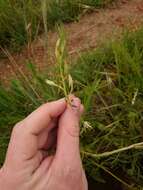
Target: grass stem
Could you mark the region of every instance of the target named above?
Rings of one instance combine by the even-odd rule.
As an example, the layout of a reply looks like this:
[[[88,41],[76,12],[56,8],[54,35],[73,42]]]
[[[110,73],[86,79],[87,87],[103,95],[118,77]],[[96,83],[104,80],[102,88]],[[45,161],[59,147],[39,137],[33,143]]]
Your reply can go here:
[[[82,151],[82,153],[88,156],[96,158],[101,158],[110,156],[116,154],[129,150],[134,149],[141,149],[142,148],[143,150],[143,142],[139,142],[141,143],[136,143],[129,146],[118,149],[111,151],[106,152],[98,154],[90,153],[91,152]]]

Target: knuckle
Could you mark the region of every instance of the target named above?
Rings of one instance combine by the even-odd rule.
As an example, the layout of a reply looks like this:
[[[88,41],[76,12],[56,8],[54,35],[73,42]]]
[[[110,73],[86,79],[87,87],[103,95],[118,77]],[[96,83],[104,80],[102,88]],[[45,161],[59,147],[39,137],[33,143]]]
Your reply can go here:
[[[78,123],[76,123],[72,125],[66,128],[65,128],[68,135],[72,137],[76,137],[79,138],[80,128]]]
[[[20,132],[22,127],[24,126],[22,125],[24,125],[22,121],[18,122],[13,128],[13,129],[12,133],[16,134]]]

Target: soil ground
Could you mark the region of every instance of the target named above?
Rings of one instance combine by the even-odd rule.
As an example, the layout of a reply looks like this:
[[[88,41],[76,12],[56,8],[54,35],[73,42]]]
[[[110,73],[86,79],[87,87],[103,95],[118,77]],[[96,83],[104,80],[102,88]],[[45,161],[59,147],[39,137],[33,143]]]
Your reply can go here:
[[[102,9],[95,10],[91,12],[87,12],[86,14],[82,15],[78,22],[69,23],[65,24],[65,30],[67,34],[68,47],[68,51],[71,56],[75,56],[79,52],[84,51],[88,49],[96,48],[98,44],[110,38],[120,34],[124,29],[128,28],[132,30],[135,30],[143,24],[143,0],[120,0],[116,4],[106,8]],[[21,53],[12,55],[13,59],[16,61],[17,66],[12,67],[12,65],[8,58],[0,59],[0,81],[6,81],[12,77],[15,70],[20,69],[25,72],[25,63],[24,65],[25,60],[32,59],[37,66],[41,70],[45,68],[49,64],[54,63],[54,50],[57,38],[57,33],[54,31],[49,31],[48,36],[48,52],[49,58],[45,62],[45,52],[44,47],[45,41],[44,35],[39,36],[34,42],[27,47],[24,47]]]

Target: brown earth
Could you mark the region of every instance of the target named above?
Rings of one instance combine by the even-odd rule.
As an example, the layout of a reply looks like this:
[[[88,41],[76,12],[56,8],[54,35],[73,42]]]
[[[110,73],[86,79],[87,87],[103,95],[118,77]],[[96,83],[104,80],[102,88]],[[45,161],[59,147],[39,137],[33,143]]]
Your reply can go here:
[[[128,28],[132,30],[135,30],[143,24],[143,0],[121,0],[113,6],[106,8],[92,11],[92,12],[82,15],[78,22],[68,23],[70,24],[65,24],[65,30],[67,34],[68,39],[68,51],[71,56],[75,55],[79,52],[94,48],[101,42],[106,40],[121,33],[124,29]],[[44,69],[48,65],[54,62],[54,50],[57,38],[57,33],[54,31],[50,31],[48,34],[48,54],[50,58],[45,59],[45,53],[44,48],[45,40],[44,35],[40,36],[33,42],[28,46],[23,48],[20,54],[12,55],[11,61],[6,58],[0,60],[0,81],[6,81],[12,77],[15,71],[19,69],[25,72],[25,60],[31,59],[37,65],[40,70]],[[14,62],[15,59],[15,64]]]

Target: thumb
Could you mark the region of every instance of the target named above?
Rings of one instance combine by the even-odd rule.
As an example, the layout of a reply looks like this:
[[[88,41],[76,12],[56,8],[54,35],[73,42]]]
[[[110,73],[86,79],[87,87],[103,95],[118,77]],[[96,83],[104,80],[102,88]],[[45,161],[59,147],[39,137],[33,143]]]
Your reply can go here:
[[[80,158],[79,141],[79,134],[80,130],[79,125],[80,117],[83,110],[83,107],[79,98],[74,97],[71,101],[71,105],[68,105],[65,111],[60,118],[59,121],[58,137],[57,142],[57,149],[56,156],[61,158],[61,157],[67,160],[71,163],[70,161],[73,161],[73,157],[76,158]]]

